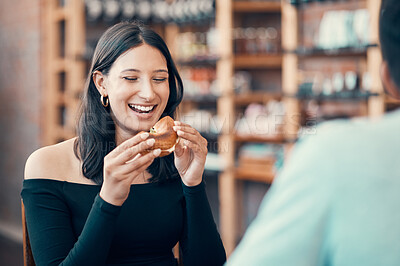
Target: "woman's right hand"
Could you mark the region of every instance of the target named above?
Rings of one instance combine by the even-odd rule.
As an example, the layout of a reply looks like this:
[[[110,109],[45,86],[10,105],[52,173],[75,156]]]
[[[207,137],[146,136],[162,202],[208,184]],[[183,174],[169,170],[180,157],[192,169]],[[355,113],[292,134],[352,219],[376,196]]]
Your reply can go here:
[[[104,158],[103,183],[100,193],[100,197],[107,202],[117,206],[121,206],[127,198],[129,194],[132,181],[140,175],[143,175],[145,170],[150,166],[154,159],[160,155],[161,151],[159,148],[142,156],[140,153],[154,145],[155,139],[147,139],[149,135],[148,133],[141,133],[127,140],[118,146],[108,154]]]

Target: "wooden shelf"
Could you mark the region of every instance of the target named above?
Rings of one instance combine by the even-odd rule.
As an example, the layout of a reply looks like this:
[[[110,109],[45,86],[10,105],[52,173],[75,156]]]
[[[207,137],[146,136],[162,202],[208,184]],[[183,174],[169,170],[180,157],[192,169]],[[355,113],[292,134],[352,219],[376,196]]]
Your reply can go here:
[[[208,94],[206,95],[196,95],[184,96],[182,102],[193,103],[212,104],[216,104],[217,102],[218,97],[214,95],[210,95]]]
[[[252,103],[265,103],[269,101],[274,100],[280,101],[282,98],[282,94],[278,93],[250,93],[248,94],[236,94],[234,97],[234,103],[236,106],[247,105],[251,104]]]
[[[259,68],[266,69],[280,69],[282,66],[282,55],[269,55],[259,54],[255,54],[253,55],[238,55],[234,56],[234,67],[237,68],[255,69]]]
[[[385,99],[385,104],[390,105],[399,105],[400,107],[400,100],[394,98],[389,96],[386,96]]]
[[[292,6],[296,6],[300,9],[309,8],[307,9],[314,8],[322,8],[328,10],[333,10],[331,9],[339,10],[337,9],[346,10],[353,10],[365,8],[367,7],[367,0],[359,0],[355,1],[303,1],[305,2],[297,1],[300,2],[296,5]]]
[[[316,94],[314,95],[299,95],[293,96],[300,100],[315,100],[319,102],[356,102],[365,101],[369,99],[371,97],[375,97],[380,95],[378,93],[374,93],[362,91],[342,91],[344,92],[335,93],[331,95]]]
[[[303,48],[299,47],[295,52],[298,56],[302,58],[312,57],[362,57],[367,56],[367,52],[370,47],[375,47],[378,45],[376,44],[369,44],[371,45],[367,45],[358,47],[349,47],[334,49],[329,49],[307,48]]]
[[[271,183],[272,183],[275,176],[275,174],[271,172],[268,172],[262,171],[246,168],[241,167],[237,167],[234,172],[235,176],[236,179],[243,180],[261,182],[270,184]]]
[[[65,8],[59,7],[55,9],[52,14],[53,16],[54,21],[60,21],[65,20],[67,16],[66,14],[67,12]]]
[[[261,1],[237,1],[233,2],[233,11],[236,12],[249,12],[258,13],[262,12],[267,13],[265,12],[273,13],[277,13],[281,11],[281,4],[279,0],[279,2]]]
[[[199,66],[208,67],[215,67],[217,62],[220,59],[217,57],[196,57],[189,60],[177,60],[177,64],[180,66],[191,66],[195,67]]]
[[[234,140],[238,142],[249,142],[264,143],[283,144],[287,142],[287,140],[282,135],[272,136],[252,135],[234,135]]]

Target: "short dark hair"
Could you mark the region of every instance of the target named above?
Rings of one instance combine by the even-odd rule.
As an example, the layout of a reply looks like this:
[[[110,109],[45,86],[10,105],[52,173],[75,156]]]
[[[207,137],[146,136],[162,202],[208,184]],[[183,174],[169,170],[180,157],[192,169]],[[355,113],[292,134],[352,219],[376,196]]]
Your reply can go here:
[[[168,116],[175,117],[176,108],[182,100],[183,94],[183,86],[182,81],[166,44],[163,40],[157,33],[141,24],[136,22],[121,22],[107,29],[97,43],[92,60],[85,87],[77,128],[78,137],[75,142],[74,149],[75,154],[82,162],[82,172],[84,176],[98,184],[102,184],[103,180],[103,175],[104,157],[116,147],[115,138],[115,126],[110,113],[110,107],[103,107],[100,101],[100,95],[93,81],[93,73],[98,70],[103,74],[108,74],[112,65],[119,56],[131,48],[139,46],[145,43],[159,50],[166,59],[169,76],[169,86],[170,92],[168,101],[165,109],[161,117]],[[173,162],[173,154],[162,158],[156,158],[152,164],[148,169],[152,176],[149,182],[155,182],[178,178],[179,176]]]
[[[388,63],[389,70],[392,78],[399,89],[400,87],[400,0],[382,0],[380,12],[379,25],[379,32],[382,54],[383,59]]]

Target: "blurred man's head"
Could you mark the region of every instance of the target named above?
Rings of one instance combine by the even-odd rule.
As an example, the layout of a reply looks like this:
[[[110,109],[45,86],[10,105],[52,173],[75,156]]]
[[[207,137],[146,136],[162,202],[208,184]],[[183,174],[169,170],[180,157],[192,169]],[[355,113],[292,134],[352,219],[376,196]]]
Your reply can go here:
[[[379,24],[379,32],[383,61],[381,71],[381,76],[383,84],[388,93],[395,97],[400,99],[400,0],[382,0]]]

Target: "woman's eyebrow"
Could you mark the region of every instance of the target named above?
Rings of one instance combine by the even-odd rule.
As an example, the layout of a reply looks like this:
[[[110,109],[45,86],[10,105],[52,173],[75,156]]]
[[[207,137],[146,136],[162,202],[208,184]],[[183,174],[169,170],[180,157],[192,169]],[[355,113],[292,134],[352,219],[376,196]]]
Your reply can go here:
[[[160,69],[153,71],[156,73],[163,72],[168,73],[168,71],[164,69]]]
[[[126,72],[142,72],[140,70],[136,69],[126,69],[122,71],[121,72],[121,73]]]
[[[121,72],[121,73],[128,72],[141,72],[140,70],[136,69],[126,69],[122,71]],[[157,73],[163,72],[168,73],[168,70],[163,69],[159,69],[152,72]]]

